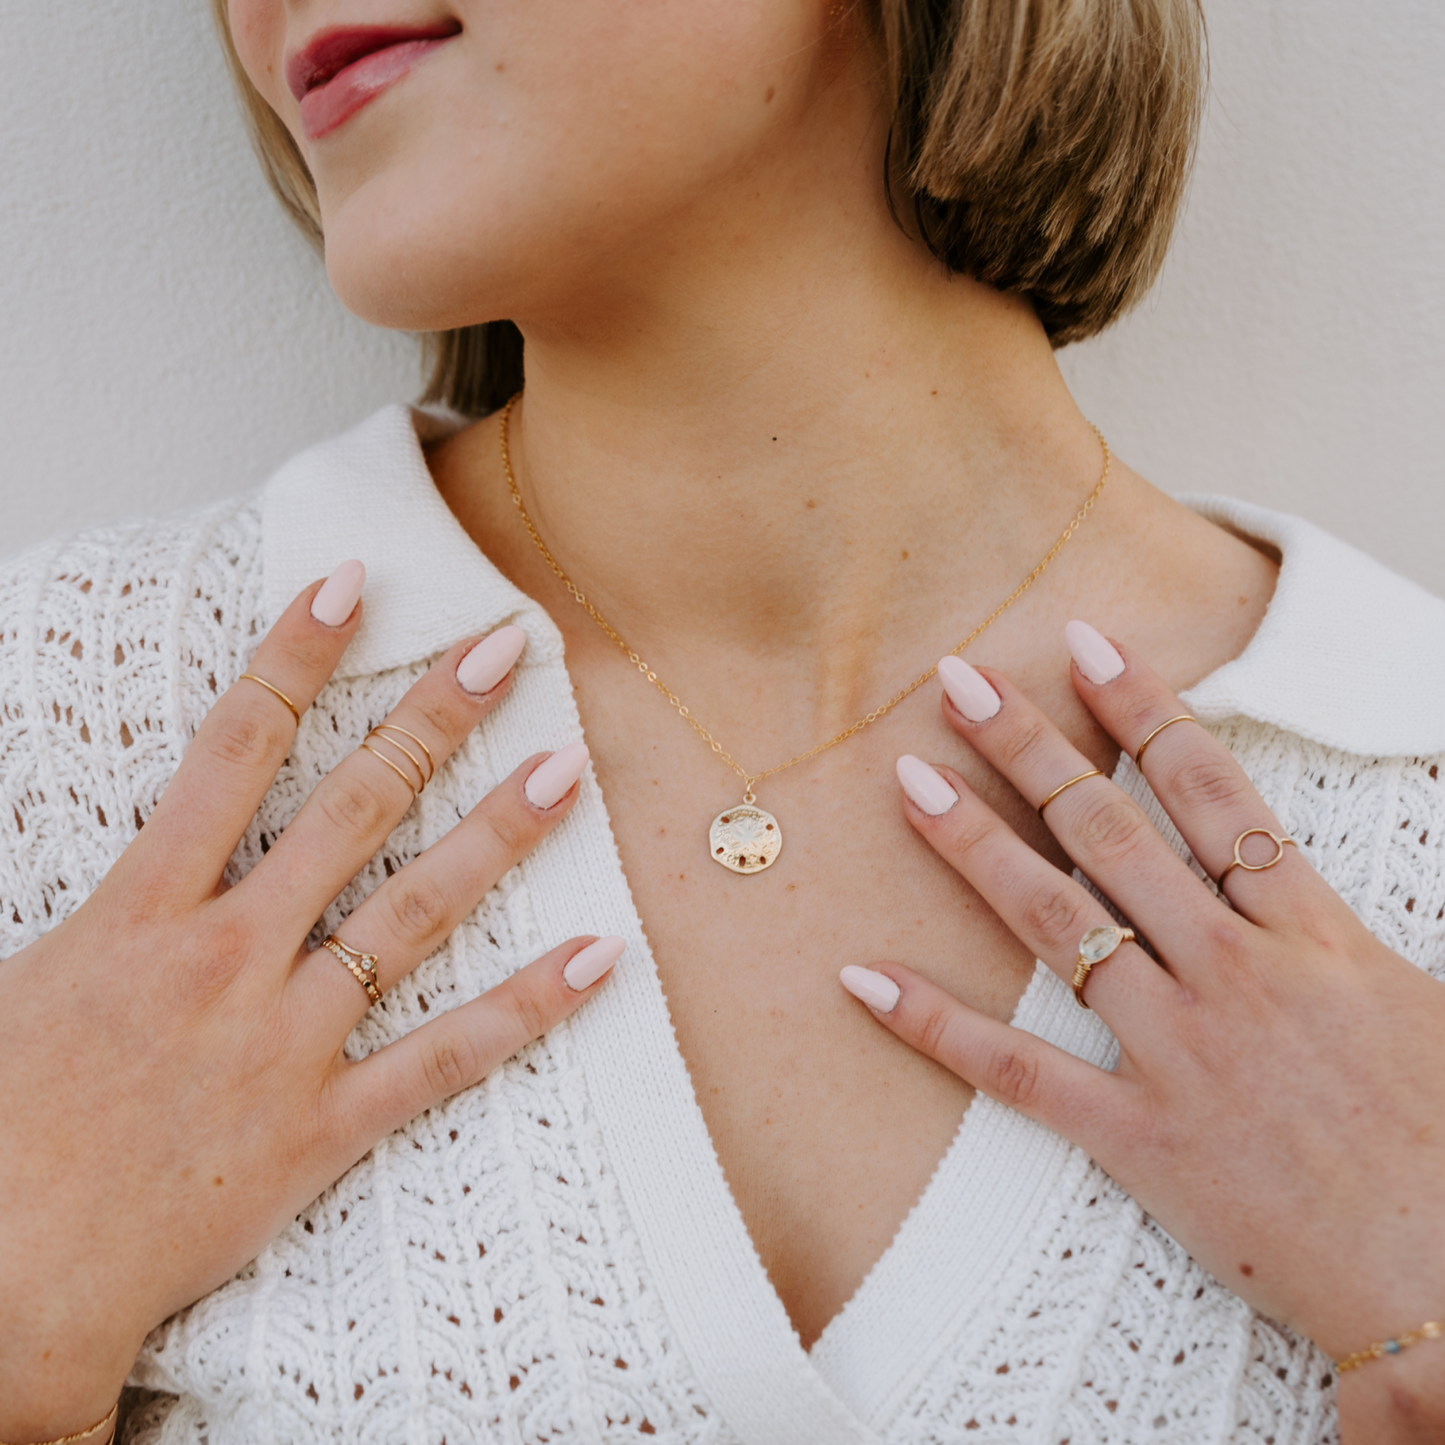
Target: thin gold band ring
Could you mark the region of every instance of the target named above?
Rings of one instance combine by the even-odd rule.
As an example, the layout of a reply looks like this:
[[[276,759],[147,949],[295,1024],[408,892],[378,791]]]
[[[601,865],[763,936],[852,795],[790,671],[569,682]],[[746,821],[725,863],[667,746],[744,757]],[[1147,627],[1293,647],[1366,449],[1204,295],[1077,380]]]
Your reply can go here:
[[[1094,777],[1104,776],[1099,768],[1093,768],[1070,779],[1056,788],[1039,804],[1037,810],[1042,818],[1045,809],[1052,801],[1069,788],[1081,782]]]
[[[1284,846],[1299,846],[1293,838],[1276,834],[1267,828],[1258,827],[1248,829],[1241,833],[1235,841],[1232,860],[1221,873],[1215,884],[1222,892],[1225,879],[1236,867],[1250,872],[1266,871],[1279,863],[1284,855]],[[1275,844],[1275,855],[1263,863],[1251,864],[1243,860],[1240,850],[1245,839],[1255,835],[1267,837]]]
[[[378,1004],[382,998],[377,977],[378,956],[351,947],[331,933],[323,940],[321,947],[332,953],[348,970],[363,987],[371,1004]]]
[[[1159,733],[1176,723],[1185,721],[1198,722],[1191,714],[1182,714],[1170,718],[1155,727],[1144,739],[1139,745],[1134,756],[1134,764],[1136,768],[1141,768],[1145,750]]]
[[[410,739],[420,747],[426,758],[428,766],[422,786],[422,790],[431,781],[435,773],[435,762],[429,748],[423,739],[409,730],[397,724],[385,723],[378,725],[371,730],[372,734],[378,733],[397,732]],[[415,764],[416,761],[407,749],[403,749]],[[418,775],[422,776],[420,767],[418,765]],[[393,744],[400,748],[401,744]]]
[[[301,715],[296,705],[285,693],[263,678],[251,672],[247,672],[240,675],[239,680],[250,680],[260,685],[271,693],[277,698],[289,709],[299,726],[301,722]]]
[[[378,743],[386,744],[407,758],[416,772],[418,782],[411,785],[415,797],[424,789],[427,778],[427,774],[420,761],[412,751],[403,744],[385,735],[379,727],[373,729],[364,741],[364,745],[369,744],[373,738]],[[372,747],[367,746],[367,750],[379,757],[385,756]]]
[[[417,787],[400,767],[388,757],[370,744],[366,739],[360,745],[361,750],[365,750],[391,770],[410,789],[414,802],[420,793]],[[420,767],[418,771],[420,776]]]

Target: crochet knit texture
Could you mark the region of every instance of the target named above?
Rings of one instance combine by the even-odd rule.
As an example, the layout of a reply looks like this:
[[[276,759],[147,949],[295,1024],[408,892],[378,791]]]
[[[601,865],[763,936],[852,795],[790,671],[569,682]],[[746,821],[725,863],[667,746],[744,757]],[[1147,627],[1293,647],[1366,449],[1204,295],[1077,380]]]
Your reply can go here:
[[[133,1380],[153,1393],[129,1428],[143,1442],[376,1442],[632,1442],[643,1436],[690,1445],[802,1439],[725,1418],[698,1362],[706,1348],[660,1287],[650,1241],[599,1122],[597,1087],[574,1020],[559,1025],[481,1083],[380,1143],[231,1282],[153,1332]],[[856,1437],[902,1445],[1147,1442],[1313,1445],[1336,1438],[1330,1363],[1308,1344],[1259,1316],[1209,1276],[1081,1151],[983,1099],[972,1105],[972,1170],[1053,1159],[1002,1256],[979,1261],[981,1305],[938,1327],[924,1351],[887,1363],[893,1384],[865,1406]],[[88,532],[0,564],[0,956],[25,946],[78,907],[142,825],[207,710],[245,668],[264,628],[261,505],[254,497],[166,521]],[[1445,974],[1445,798],[1440,757],[1353,757],[1259,722],[1235,719],[1214,725],[1312,861],[1382,941],[1416,964]],[[486,725],[468,740],[318,927],[331,930],[377,883],[447,831],[509,768],[516,748],[554,746],[577,722],[558,642],[537,631],[511,700],[515,738]],[[348,1047],[362,1055],[498,982],[556,940],[535,916],[536,871],[560,866],[549,844],[505,877],[444,947],[366,1016]],[[234,878],[251,868],[325,773],[348,754],[425,667],[421,661],[367,676],[340,677],[325,688],[230,865]],[[936,1252],[965,1247],[972,1221],[951,1217],[945,1166],[898,1240],[901,1261],[861,1289],[854,1317],[825,1333],[812,1362],[841,1399],[849,1399],[850,1350],[887,1348],[889,1311],[907,1313]],[[623,886],[604,811],[589,775],[586,804],[563,828],[606,887]],[[1061,1020],[1102,1057],[1109,1041],[1051,974],[1039,972],[1022,1007]],[[1127,759],[1118,773],[1182,853],[1183,845]],[[922,1236],[931,1209],[945,1233]],[[840,1439],[824,1424],[806,1440]]]

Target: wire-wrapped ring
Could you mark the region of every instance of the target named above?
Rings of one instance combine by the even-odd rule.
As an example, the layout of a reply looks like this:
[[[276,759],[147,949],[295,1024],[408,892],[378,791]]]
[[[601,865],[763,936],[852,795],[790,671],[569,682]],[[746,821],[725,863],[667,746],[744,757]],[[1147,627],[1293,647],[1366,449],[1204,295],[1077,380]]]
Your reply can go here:
[[[1071,982],[1076,1001],[1083,1009],[1089,1009],[1083,993],[1084,987],[1093,969],[1108,959],[1123,943],[1136,941],[1137,935],[1133,929],[1114,925],[1105,925],[1088,930],[1082,937],[1078,946],[1076,968]]]

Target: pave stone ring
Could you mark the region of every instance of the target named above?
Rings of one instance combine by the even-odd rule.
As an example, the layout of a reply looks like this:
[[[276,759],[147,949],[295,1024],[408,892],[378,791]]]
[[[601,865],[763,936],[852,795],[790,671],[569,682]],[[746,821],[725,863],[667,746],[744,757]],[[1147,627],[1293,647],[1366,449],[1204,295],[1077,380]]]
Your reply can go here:
[[[333,954],[349,971],[365,991],[371,1004],[379,1003],[381,999],[377,973],[378,956],[351,947],[332,934],[326,937],[320,946]]]

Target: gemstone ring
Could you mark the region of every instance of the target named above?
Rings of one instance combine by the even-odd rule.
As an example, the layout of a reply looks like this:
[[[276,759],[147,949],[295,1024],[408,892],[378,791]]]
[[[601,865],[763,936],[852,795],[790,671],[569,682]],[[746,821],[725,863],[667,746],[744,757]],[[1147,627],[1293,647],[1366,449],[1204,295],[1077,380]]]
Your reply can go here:
[[[1084,934],[1079,943],[1076,966],[1072,981],[1072,987],[1077,1002],[1082,1008],[1089,1009],[1083,994],[1084,987],[1094,967],[1108,959],[1123,943],[1135,941],[1137,936],[1131,928],[1110,925],[1093,928]]]

